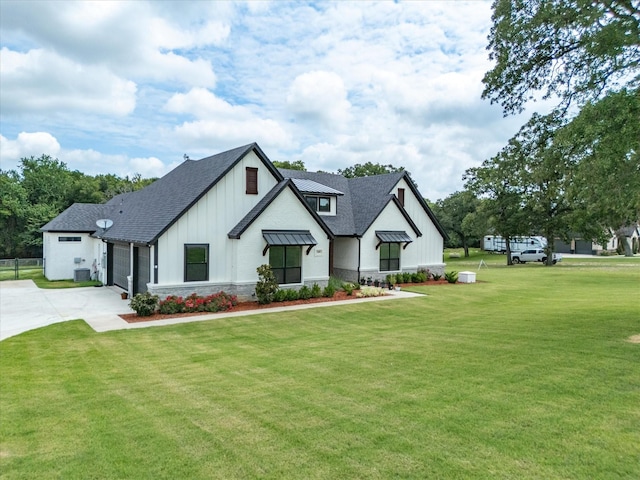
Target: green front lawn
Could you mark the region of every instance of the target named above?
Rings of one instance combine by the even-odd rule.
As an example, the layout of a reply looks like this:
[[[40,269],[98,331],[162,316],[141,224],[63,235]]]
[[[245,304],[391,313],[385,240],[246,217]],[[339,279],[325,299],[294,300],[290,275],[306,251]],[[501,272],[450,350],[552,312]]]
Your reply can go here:
[[[97,334],[81,321],[58,324],[0,341],[0,470],[4,478],[276,478],[420,478],[553,479],[640,478],[640,345],[626,340],[640,332],[638,293],[640,286],[640,258],[567,262],[549,268],[530,264],[510,267],[492,263],[478,271],[477,284],[411,287],[427,295],[421,298],[350,305]],[[449,265],[448,270],[478,270],[474,264]]]

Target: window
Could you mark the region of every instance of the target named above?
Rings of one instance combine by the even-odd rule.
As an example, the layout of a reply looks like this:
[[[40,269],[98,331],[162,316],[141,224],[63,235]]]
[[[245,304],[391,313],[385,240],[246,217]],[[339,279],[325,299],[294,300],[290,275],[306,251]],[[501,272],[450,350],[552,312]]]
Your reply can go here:
[[[380,264],[379,269],[381,272],[386,271],[396,271],[400,269],[400,243],[380,243]]]
[[[330,212],[330,197],[326,197],[306,196],[305,198],[307,202],[311,209],[317,212]]]
[[[251,167],[246,167],[246,194],[258,194],[258,169]]]
[[[330,212],[330,198],[328,197],[319,197],[318,202],[318,211],[321,212]]]
[[[59,242],[81,242],[81,237],[77,236],[61,236],[57,238]]]
[[[185,244],[185,252],[184,256],[185,260],[185,268],[184,281],[186,282],[199,281],[208,281],[208,268],[209,246],[208,244]]]
[[[403,188],[398,188],[397,193],[397,197],[401,205],[404,207],[405,203],[405,198],[404,193],[405,195],[405,189]]]
[[[296,245],[294,246],[271,246],[269,250],[269,263],[276,278],[278,284],[284,284],[301,283],[301,246]]]

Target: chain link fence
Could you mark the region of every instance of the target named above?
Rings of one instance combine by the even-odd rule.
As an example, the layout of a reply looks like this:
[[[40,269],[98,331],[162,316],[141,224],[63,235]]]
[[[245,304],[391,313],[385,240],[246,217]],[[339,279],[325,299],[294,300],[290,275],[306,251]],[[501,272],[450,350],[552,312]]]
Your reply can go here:
[[[35,272],[42,272],[43,268],[43,258],[15,258],[13,259],[0,259],[0,280],[21,279],[21,274],[26,275],[27,273],[31,275]]]

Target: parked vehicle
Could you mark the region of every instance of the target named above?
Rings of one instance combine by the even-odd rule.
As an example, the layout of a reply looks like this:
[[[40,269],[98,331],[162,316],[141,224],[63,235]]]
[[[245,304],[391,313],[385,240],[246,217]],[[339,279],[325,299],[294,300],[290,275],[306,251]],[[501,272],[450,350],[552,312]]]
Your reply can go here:
[[[542,249],[528,249],[520,252],[511,252],[511,256],[513,263],[523,263],[535,261],[540,262],[546,262],[547,258],[546,252]],[[553,252],[553,265],[562,260],[562,256]]]
[[[544,249],[547,245],[547,239],[541,236],[529,236],[525,237],[514,237],[510,239],[510,251],[521,251],[526,249],[537,248]],[[483,238],[483,250],[488,252],[505,253],[507,251],[505,239],[500,236],[488,235]]]

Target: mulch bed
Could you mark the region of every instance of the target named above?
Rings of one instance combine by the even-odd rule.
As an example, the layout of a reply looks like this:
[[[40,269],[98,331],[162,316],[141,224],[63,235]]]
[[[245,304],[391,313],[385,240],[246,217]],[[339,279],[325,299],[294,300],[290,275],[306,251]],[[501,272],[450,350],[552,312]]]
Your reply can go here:
[[[279,302],[274,302],[270,304],[260,304],[256,301],[250,301],[240,302],[230,309],[220,313],[260,310],[267,310],[271,308],[320,303],[332,302],[344,300],[352,300],[357,299],[356,291],[350,296],[343,291],[338,291],[330,298],[324,297],[308,299],[309,300],[298,300]],[[194,312],[196,313],[166,314],[155,313],[151,316],[141,317],[135,313],[127,314],[120,314],[119,316],[128,323],[136,323],[194,316],[211,315],[215,313],[211,312]],[[448,285],[446,280],[442,279],[438,281],[431,280],[427,282],[406,284],[408,286],[419,286],[424,285],[429,286],[434,285]]]

